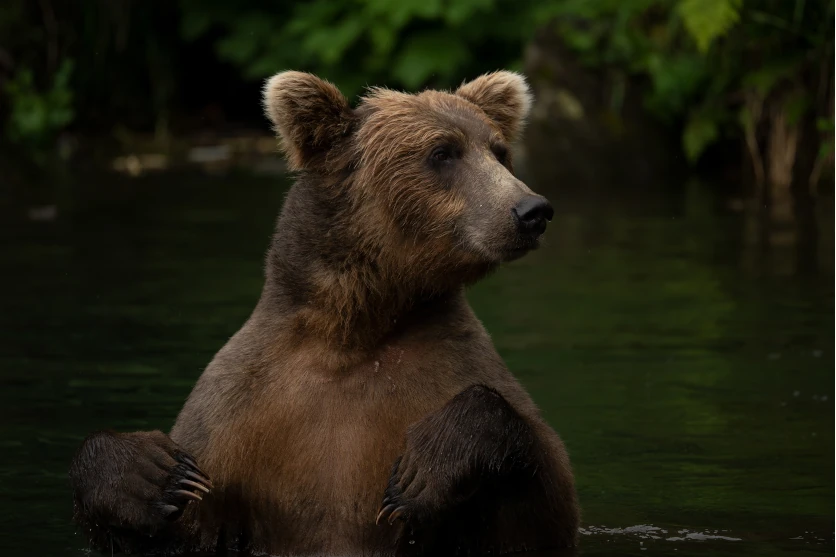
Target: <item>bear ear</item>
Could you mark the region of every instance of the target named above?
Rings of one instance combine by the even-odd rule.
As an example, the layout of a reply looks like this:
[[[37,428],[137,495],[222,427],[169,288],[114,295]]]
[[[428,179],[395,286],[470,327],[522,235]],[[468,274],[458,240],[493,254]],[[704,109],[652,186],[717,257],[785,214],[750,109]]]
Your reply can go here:
[[[532,100],[530,89],[524,77],[520,74],[508,71],[499,71],[485,74],[459,87],[455,94],[466,99],[481,108],[499,127],[507,140],[512,141],[516,139],[524,126],[525,120],[531,108]]]
[[[267,81],[263,89],[263,99],[264,109],[282,143],[282,147],[291,170],[303,170],[309,168],[350,132],[354,121],[354,114],[344,96],[334,85],[311,74],[294,71],[287,71],[275,75]]]

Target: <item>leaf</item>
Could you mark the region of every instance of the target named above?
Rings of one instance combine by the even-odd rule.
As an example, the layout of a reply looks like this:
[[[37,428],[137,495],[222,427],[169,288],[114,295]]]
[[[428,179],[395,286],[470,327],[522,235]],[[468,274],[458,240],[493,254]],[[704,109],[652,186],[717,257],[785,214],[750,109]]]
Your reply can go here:
[[[342,59],[344,54],[362,34],[364,29],[364,20],[359,17],[347,17],[334,27],[321,28],[309,35],[304,42],[304,48],[317,55],[325,65],[331,65]]]
[[[810,100],[807,94],[801,91],[796,91],[785,99],[783,105],[783,109],[787,118],[787,123],[794,126],[798,124],[810,106]]]
[[[193,40],[206,33],[211,26],[212,20],[208,12],[197,10],[184,10],[184,14],[181,25],[181,31],[184,37],[188,40]]]
[[[375,51],[378,56],[386,56],[390,54],[395,45],[397,38],[397,34],[393,28],[382,25],[374,25],[369,30],[370,39]]]
[[[399,0],[395,2],[391,0],[364,0],[369,15],[378,16],[383,16],[387,19],[389,24],[398,29],[402,28],[414,19],[436,19],[443,15],[445,7],[443,0]]]
[[[787,78],[790,78],[798,69],[799,60],[778,60],[767,64],[754,71],[748,73],[743,76],[742,82],[745,87],[755,90],[761,98],[765,98],[777,84]]]
[[[52,139],[55,133],[71,122],[75,114],[73,108],[73,92],[69,84],[75,62],[71,59],[65,59],[52,78],[52,85],[48,91],[41,91],[36,87],[31,69],[23,67],[5,84],[11,107],[6,134],[12,141],[27,142],[31,144],[42,144]]]
[[[464,1],[460,0],[458,1],[449,3],[444,11],[444,18],[449,24],[458,25],[465,23],[470,18],[477,13],[481,11],[486,12],[495,8],[495,0],[470,0]]]
[[[826,118],[818,118],[816,121],[816,127],[818,131],[823,132],[834,132],[834,120]]]
[[[661,117],[666,118],[674,117],[685,112],[694,97],[704,90],[704,84],[710,77],[710,67],[704,57],[691,53],[681,53],[672,55],[653,54],[647,57],[647,71],[650,76],[653,88],[647,102],[648,107]]]
[[[433,74],[437,73],[443,76],[451,76],[469,57],[469,51],[462,41],[449,34],[426,32],[415,36],[407,41],[396,60],[393,70],[393,75],[408,87],[414,89],[424,84]]]
[[[738,113],[738,122],[745,132],[750,133],[755,130],[755,123],[753,115],[751,111],[747,106],[743,106]]]
[[[742,0],[681,0],[677,10],[687,31],[695,41],[700,52],[705,53],[715,40],[727,34],[730,29],[739,21]]]
[[[697,161],[707,147],[717,139],[719,132],[717,122],[700,113],[693,113],[689,118],[683,131],[682,142],[684,151],[689,162],[693,164]]]

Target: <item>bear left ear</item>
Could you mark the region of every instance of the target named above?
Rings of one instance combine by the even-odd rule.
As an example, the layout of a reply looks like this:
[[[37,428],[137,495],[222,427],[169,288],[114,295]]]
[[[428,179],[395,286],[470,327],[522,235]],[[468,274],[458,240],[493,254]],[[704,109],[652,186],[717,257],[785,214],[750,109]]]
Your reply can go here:
[[[310,167],[351,131],[354,120],[354,114],[344,96],[334,85],[311,74],[294,71],[287,71],[275,75],[267,81],[263,89],[263,102],[266,115],[272,122],[276,133],[279,137],[291,170],[303,170]]]
[[[524,77],[520,74],[508,71],[499,71],[485,74],[461,86],[455,94],[466,99],[481,108],[500,128],[507,141],[512,141],[516,139],[524,126],[525,120],[531,108],[532,100],[530,89]]]

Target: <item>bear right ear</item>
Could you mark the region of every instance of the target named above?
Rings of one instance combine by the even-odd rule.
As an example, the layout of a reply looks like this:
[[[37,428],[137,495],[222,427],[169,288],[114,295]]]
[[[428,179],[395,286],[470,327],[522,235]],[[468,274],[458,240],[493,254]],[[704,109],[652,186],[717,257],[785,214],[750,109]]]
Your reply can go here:
[[[499,71],[483,75],[462,85],[455,94],[466,99],[479,107],[497,124],[508,141],[515,141],[520,134],[532,104],[532,97],[529,85],[521,74],[508,71]]]
[[[291,170],[303,170],[310,167],[313,162],[327,152],[350,131],[354,121],[354,115],[346,99],[334,85],[311,74],[294,71],[287,71],[275,75],[267,81],[263,89],[263,102],[266,115],[272,122],[275,131],[280,140]]]

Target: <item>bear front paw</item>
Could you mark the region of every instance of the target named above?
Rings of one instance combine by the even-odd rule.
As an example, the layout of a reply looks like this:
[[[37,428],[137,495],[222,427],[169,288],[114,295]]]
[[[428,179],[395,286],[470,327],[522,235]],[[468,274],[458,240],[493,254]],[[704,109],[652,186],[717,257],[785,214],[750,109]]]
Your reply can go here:
[[[422,473],[414,464],[414,460],[404,460],[404,457],[399,457],[395,462],[376,520],[376,524],[386,521],[391,525],[397,520],[406,521],[419,515],[426,511],[425,497],[427,489],[427,484]]]
[[[163,433],[155,431],[130,433],[100,432],[89,437],[82,446],[71,467],[70,475],[73,486],[77,520],[89,528],[111,527],[134,530],[149,535],[162,530],[180,517],[190,501],[198,501],[214,487],[208,475],[202,471],[193,457],[181,449]]]
[[[160,509],[169,520],[178,518],[189,501],[201,501],[203,494],[208,494],[214,486],[206,473],[201,470],[194,459],[189,455],[180,451],[170,455],[176,463],[168,471],[168,475],[159,503]]]
[[[404,455],[396,460],[376,519],[378,525],[385,521],[392,525],[397,520],[413,522],[422,522],[469,498],[475,490],[475,484],[467,479],[455,462],[442,463],[418,451],[407,450]]]

